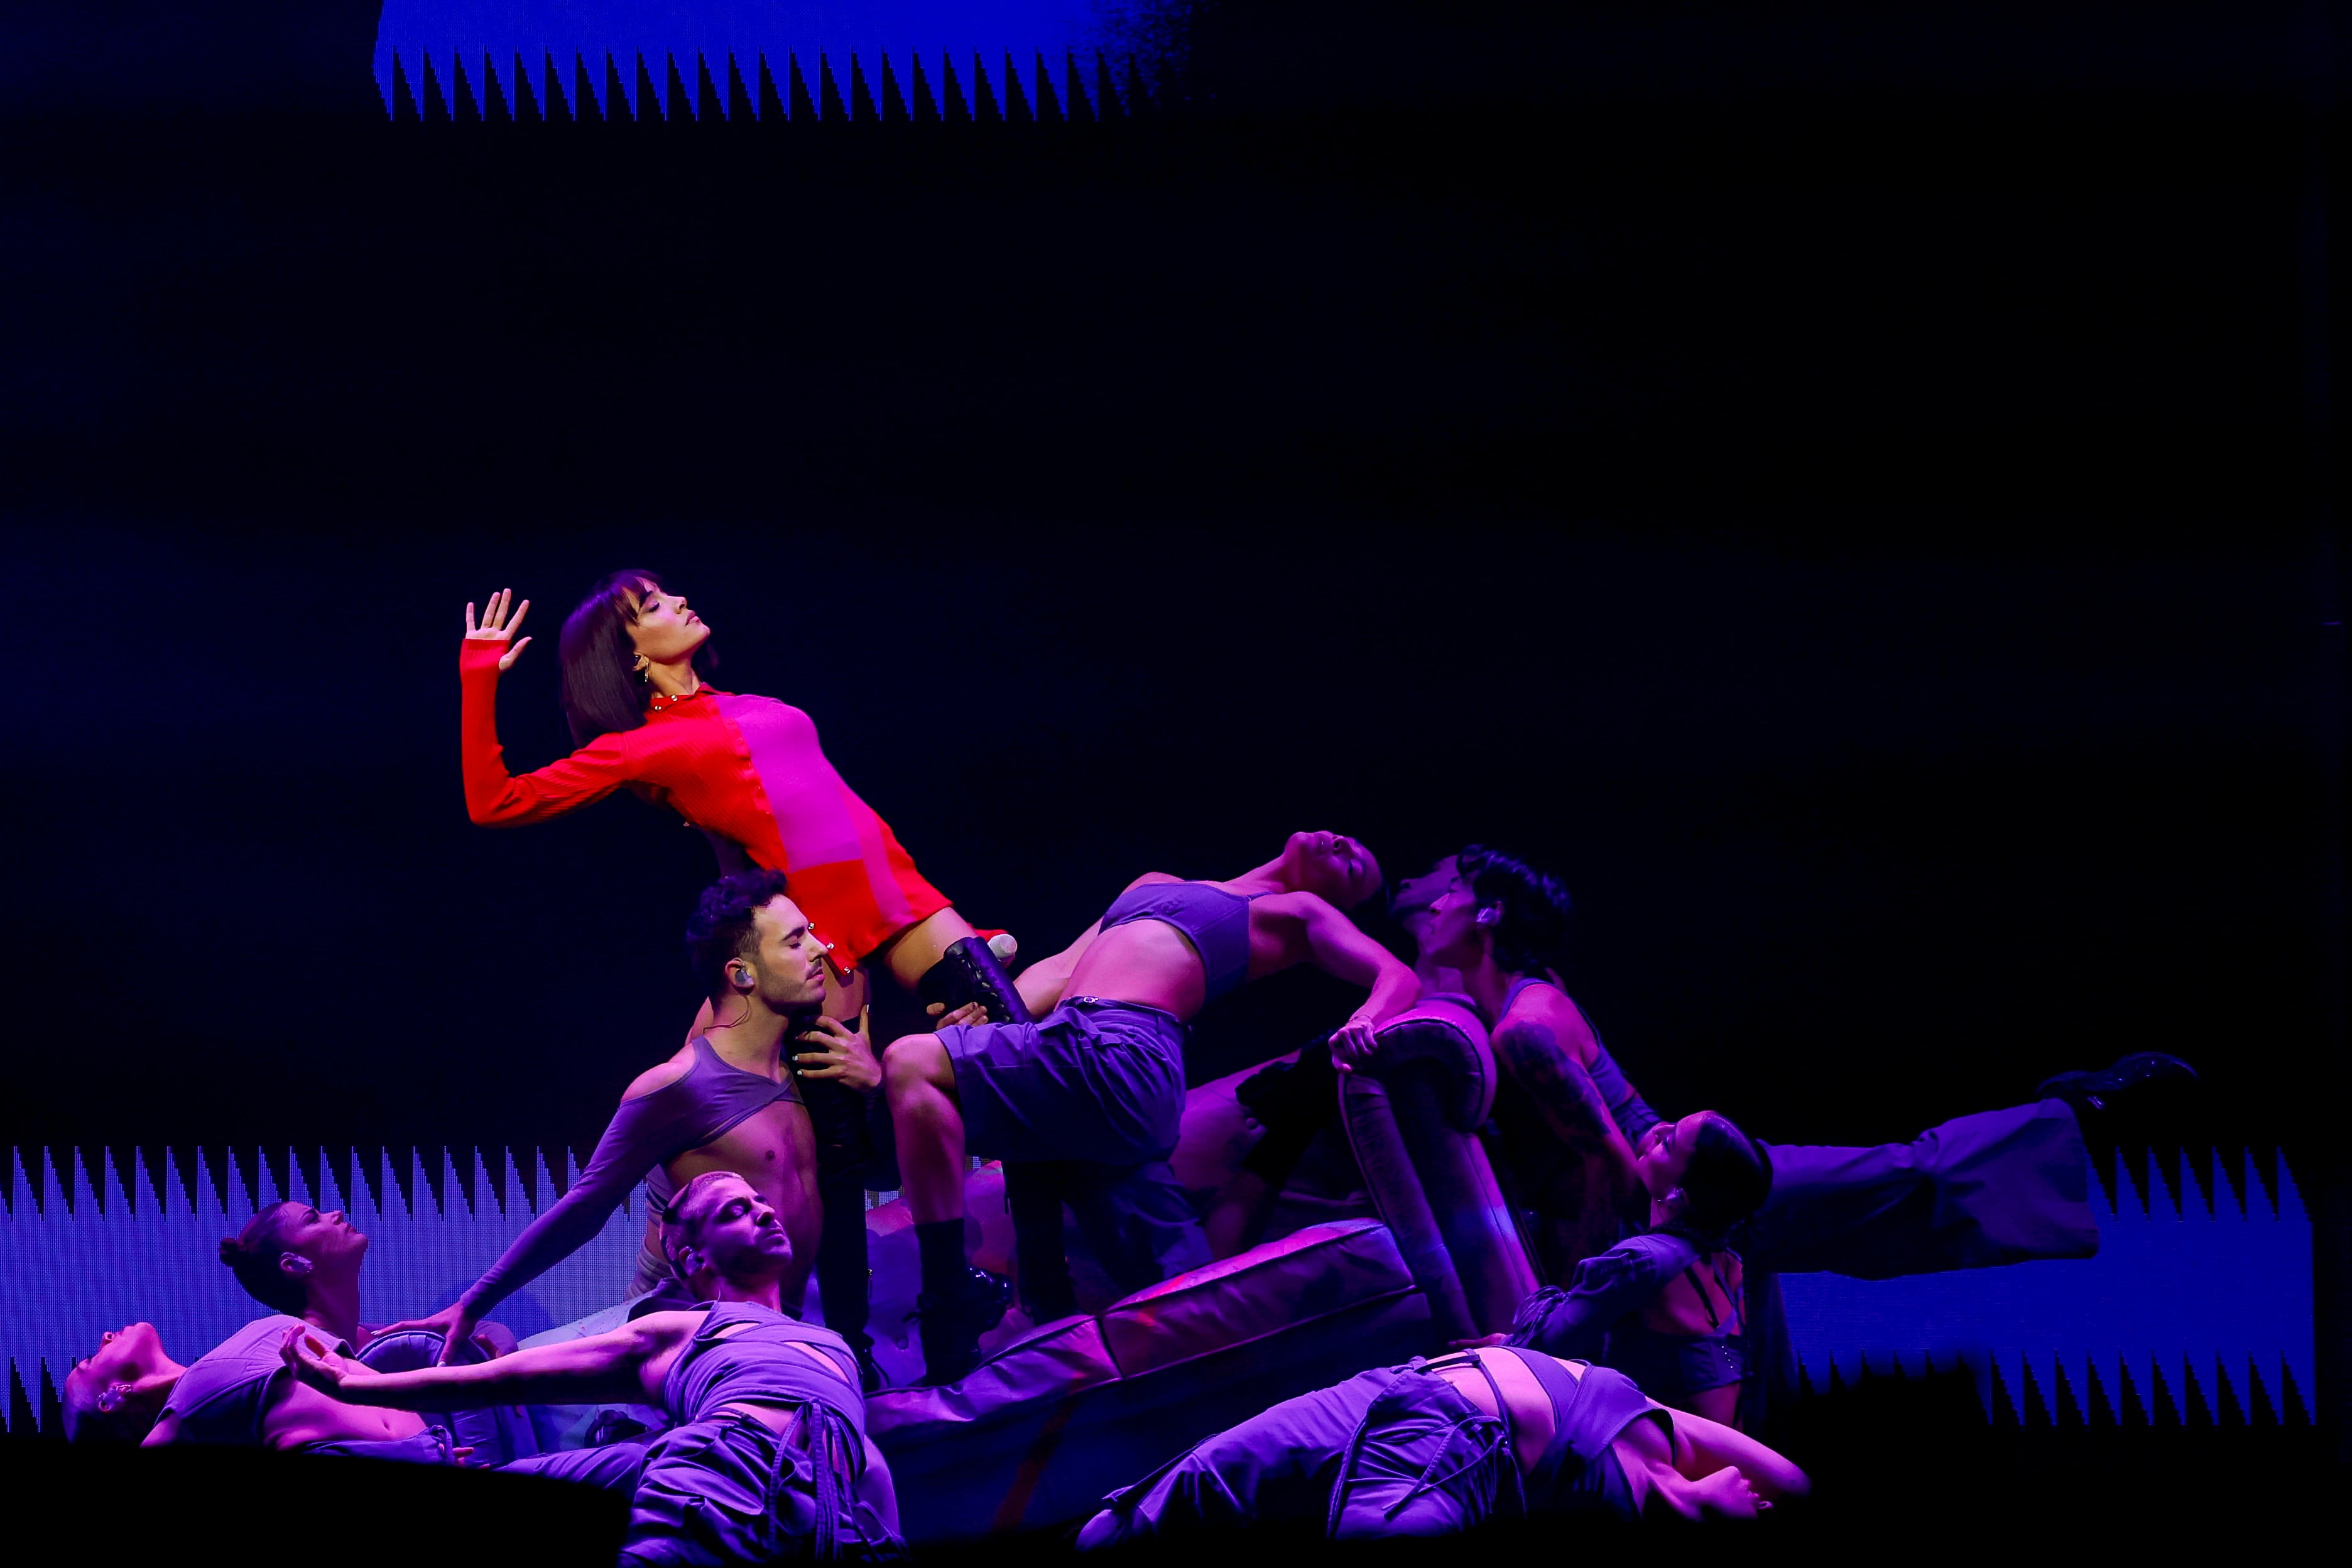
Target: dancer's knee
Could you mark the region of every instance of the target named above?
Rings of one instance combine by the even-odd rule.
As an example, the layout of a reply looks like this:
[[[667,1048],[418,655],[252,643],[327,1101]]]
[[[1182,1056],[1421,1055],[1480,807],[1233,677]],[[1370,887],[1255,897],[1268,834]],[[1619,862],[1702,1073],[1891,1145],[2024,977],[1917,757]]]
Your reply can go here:
[[[894,1109],[928,1088],[952,1095],[954,1079],[952,1065],[943,1044],[933,1035],[914,1035],[900,1037],[887,1047],[882,1064],[886,1094]]]

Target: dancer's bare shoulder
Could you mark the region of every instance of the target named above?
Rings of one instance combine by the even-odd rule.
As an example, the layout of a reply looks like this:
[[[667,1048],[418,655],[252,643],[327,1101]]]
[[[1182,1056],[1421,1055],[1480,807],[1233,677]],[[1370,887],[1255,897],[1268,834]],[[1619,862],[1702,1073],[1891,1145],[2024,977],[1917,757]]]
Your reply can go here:
[[[1495,1035],[1524,1036],[1545,1049],[1557,1046],[1588,1067],[1592,1059],[1597,1043],[1588,1021],[1565,991],[1549,984],[1524,987],[1496,1024]]]
[[[669,1059],[638,1075],[629,1085],[624,1095],[625,1100],[640,1099],[677,1082],[686,1075],[693,1064],[694,1055],[691,1042],[684,1046]]]

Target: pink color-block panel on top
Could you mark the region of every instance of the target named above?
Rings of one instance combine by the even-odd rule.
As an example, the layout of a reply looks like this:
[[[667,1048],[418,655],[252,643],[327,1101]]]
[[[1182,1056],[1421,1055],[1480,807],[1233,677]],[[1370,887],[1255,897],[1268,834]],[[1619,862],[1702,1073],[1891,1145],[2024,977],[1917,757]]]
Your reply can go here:
[[[1105,1343],[1121,1375],[1130,1377],[1292,1330],[1361,1304],[1411,1292],[1414,1283],[1386,1226],[1370,1219],[1316,1226],[1152,1287],[1112,1305],[1100,1318]]]

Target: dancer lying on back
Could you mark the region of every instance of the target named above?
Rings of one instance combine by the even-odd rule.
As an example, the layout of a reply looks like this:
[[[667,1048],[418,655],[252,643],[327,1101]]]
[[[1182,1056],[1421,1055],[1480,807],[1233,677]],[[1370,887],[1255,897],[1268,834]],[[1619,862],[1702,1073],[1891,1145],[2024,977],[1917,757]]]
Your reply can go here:
[[[289,1328],[302,1327],[348,1356],[415,1353],[359,1321],[361,1273],[369,1240],[341,1214],[289,1199],[266,1207],[221,1247],[221,1256],[249,1295],[272,1310],[184,1367],[169,1356],[152,1323],[139,1322],[105,1334],[97,1352],[74,1363],[61,1390],[68,1438],[79,1442],[247,1447],[430,1464],[472,1464],[625,1490],[634,1484],[644,1450],[629,1444],[517,1458],[499,1422],[489,1415],[444,1427],[406,1413],[361,1410],[322,1399],[288,1376],[278,1350]],[[514,1342],[502,1328],[486,1324],[479,1342],[464,1349],[472,1358]]]
[[[1494,1520],[1577,1514],[1627,1522],[1661,1518],[1754,1517],[1778,1498],[1804,1494],[1808,1478],[1785,1458],[1734,1429],[1654,1404],[1620,1373],[1520,1348],[1489,1348],[1364,1373],[1345,1383],[1291,1399],[1208,1439],[1117,1495],[1079,1532],[1080,1550],[1264,1525],[1316,1525],[1340,1541],[1461,1533]]]
[[[1419,989],[1412,973],[1342,914],[1378,889],[1380,870],[1356,841],[1332,833],[1295,833],[1276,858],[1225,882],[1190,881],[1157,872],[1139,879],[1067,949],[1030,967],[1017,982],[1037,1024],[953,1026],[894,1041],[886,1053],[885,1076],[908,1202],[921,1248],[921,1335],[929,1382],[953,1382],[975,1359],[977,1331],[966,1311],[963,1182],[966,1152],[1013,1163],[1070,1161],[1129,1172],[1164,1194],[1174,1188],[1163,1163],[1176,1143],[1186,1089],[1181,1051],[1189,1020],[1211,1001],[1252,981],[1304,962],[1370,993],[1333,1039],[1333,1051],[1346,1061],[1370,1054],[1375,1026],[1413,1004]],[[1048,1215],[1013,1209],[1024,1296],[1062,1264],[1058,1200]]]
[[[853,1089],[877,1083],[879,1071],[855,1036],[815,1012],[824,993],[823,950],[777,871],[755,870],[723,879],[704,892],[687,931],[688,954],[717,1019],[663,1063],[632,1081],[587,1168],[562,1197],[534,1218],[495,1264],[447,1310],[401,1327],[431,1327],[461,1342],[486,1312],[593,1237],[633,1185],[643,1179],[649,1199],[648,1229],[632,1293],[667,1290],[666,1305],[682,1304],[684,1295],[659,1247],[658,1210],[694,1175],[729,1170],[748,1179],[793,1238],[795,1251],[782,1279],[783,1300],[799,1304],[821,1221],[814,1183],[812,1132],[793,1076],[782,1063],[788,1037],[825,1042],[841,1052],[847,1065],[835,1069]]]
[[[838,1333],[795,1321],[783,1310],[778,1286],[792,1268],[791,1243],[778,1215],[741,1175],[709,1170],[683,1184],[662,1216],[663,1248],[706,1310],[652,1312],[608,1333],[523,1350],[488,1363],[379,1374],[339,1353],[314,1330],[300,1324],[278,1335],[283,1362],[315,1396],[365,1413],[457,1410],[511,1402],[639,1401],[662,1405],[676,1425],[649,1443],[621,1557],[625,1563],[765,1563],[791,1557],[894,1557],[904,1552],[887,1466],[866,1436],[856,1362]]]

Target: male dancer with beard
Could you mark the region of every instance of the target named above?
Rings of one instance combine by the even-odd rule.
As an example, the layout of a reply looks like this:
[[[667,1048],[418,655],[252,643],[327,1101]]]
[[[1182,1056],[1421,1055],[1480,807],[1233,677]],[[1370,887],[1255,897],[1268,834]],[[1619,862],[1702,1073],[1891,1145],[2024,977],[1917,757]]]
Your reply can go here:
[[[2042,1084],[2037,1102],[1957,1118],[1905,1142],[1857,1147],[1764,1144],[1774,1169],[1770,1193],[1738,1240],[1750,1272],[1821,1270],[1875,1279],[2095,1254],[2099,1232],[2087,1203],[2086,1142],[2111,1142],[2138,1101],[2196,1081],[2189,1064],[2158,1053],[2135,1053],[2095,1073],[2062,1073]],[[1567,910],[1566,896],[1549,878],[1507,857],[1473,847],[1400,882],[1390,911],[1414,945],[1414,966],[1425,991],[1467,995],[1488,1018],[1505,1079],[1496,1115],[1520,1123],[1503,1161],[1521,1203],[1538,1212],[1539,1267],[1549,1280],[1566,1286],[1580,1258],[1605,1249],[1618,1196],[1641,1197],[1638,1181],[1616,1184],[1627,1159],[1637,1164],[1666,1123],[1640,1096],[1551,969]],[[1262,1220],[1299,1152],[1337,1110],[1328,1074],[1310,1047],[1294,1066],[1244,1083],[1241,1099],[1267,1130],[1223,1205]],[[1570,1167],[1580,1179],[1566,1195],[1549,1178]],[[1438,930],[1438,904],[1453,891],[1450,926]],[[1240,1245],[1247,1245],[1248,1225],[1229,1226]]]
[[[788,1037],[824,1047],[827,1065],[800,1068],[801,1078],[833,1079],[860,1092],[879,1083],[880,1073],[861,1036],[815,1013],[824,995],[824,951],[777,871],[759,869],[725,878],[704,892],[686,934],[689,958],[710,1002],[712,1023],[663,1064],[640,1075],[630,1086],[580,1181],[528,1226],[498,1261],[447,1310],[398,1327],[435,1328],[459,1344],[497,1303],[592,1239],[635,1182],[645,1181],[651,1212],[632,1293],[646,1298],[641,1311],[683,1302],[683,1289],[659,1248],[656,1215],[685,1183],[706,1171],[732,1171],[749,1181],[793,1240],[793,1256],[781,1281],[783,1300],[799,1305],[823,1219],[814,1185],[811,1125],[783,1055]],[[879,1385],[866,1341],[856,1346],[866,1379]]]
[[[1956,1119],[1906,1142],[1858,1148],[1767,1144],[1773,1184],[1738,1245],[1750,1268],[1882,1278],[2095,1253],[2099,1229],[2089,1207],[2087,1140],[2112,1137],[2116,1116],[2143,1096],[2196,1081],[2194,1070],[2177,1058],[2147,1051],[2125,1057],[2099,1073],[2065,1073],[2042,1084],[2037,1102]],[[1512,1096],[1498,1095],[1498,1115],[1514,1100],[1538,1111],[1557,1139],[1606,1150],[1612,1181],[1627,1150],[1637,1158],[1667,1125],[1633,1091],[1556,979],[1568,899],[1557,882],[1510,857],[1475,846],[1460,851],[1419,932],[1425,959],[1460,973],[1462,986],[1493,1022],[1496,1054]],[[1541,1261],[1546,1277],[1562,1284],[1580,1258],[1556,1245]],[[1531,1117],[1526,1129],[1507,1140],[1541,1163],[1548,1156]],[[1589,1200],[1581,1228],[1558,1234],[1581,1242],[1601,1203]]]
[[[624,1565],[766,1563],[795,1557],[866,1560],[904,1555],[887,1465],[866,1436],[857,1363],[840,1335],[787,1314],[780,1287],[793,1268],[790,1237],[775,1211],[741,1174],[712,1169],[687,1180],[661,1215],[661,1247],[701,1310],[654,1311],[607,1333],[520,1351],[488,1363],[378,1374],[336,1352],[303,1325],[280,1335],[282,1359],[307,1387],[347,1407],[396,1411],[460,1410],[503,1403],[622,1400],[661,1405],[675,1425],[648,1444],[620,1560]]]

